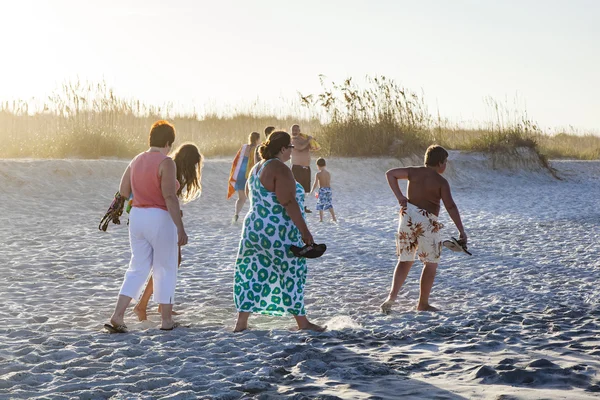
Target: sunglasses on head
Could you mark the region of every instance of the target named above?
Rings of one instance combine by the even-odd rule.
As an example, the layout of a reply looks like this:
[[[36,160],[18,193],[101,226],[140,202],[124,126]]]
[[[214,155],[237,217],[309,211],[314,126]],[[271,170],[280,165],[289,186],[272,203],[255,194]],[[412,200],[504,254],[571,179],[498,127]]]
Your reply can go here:
[[[294,145],[290,145],[292,144],[286,146],[286,148],[288,148],[293,149],[294,147]]]

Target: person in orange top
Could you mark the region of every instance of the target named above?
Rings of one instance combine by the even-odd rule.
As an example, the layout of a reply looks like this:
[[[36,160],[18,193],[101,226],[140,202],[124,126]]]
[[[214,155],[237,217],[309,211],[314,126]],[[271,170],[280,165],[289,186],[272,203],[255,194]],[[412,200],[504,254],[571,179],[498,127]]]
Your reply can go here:
[[[155,299],[161,306],[161,330],[171,330],[179,325],[172,320],[172,306],[174,301],[177,276],[178,254],[178,246],[187,245],[188,237],[184,228],[177,194],[179,187],[175,162],[168,155],[175,140],[175,127],[166,121],[160,120],[153,124],[149,136],[149,149],[135,157],[125,170],[121,180],[119,192],[123,198],[129,198],[133,192],[133,206],[131,210],[129,222],[129,235],[132,255],[110,322],[103,327],[112,333],[123,333],[128,331],[124,321],[124,314],[133,297],[137,298],[152,269],[154,276]]]

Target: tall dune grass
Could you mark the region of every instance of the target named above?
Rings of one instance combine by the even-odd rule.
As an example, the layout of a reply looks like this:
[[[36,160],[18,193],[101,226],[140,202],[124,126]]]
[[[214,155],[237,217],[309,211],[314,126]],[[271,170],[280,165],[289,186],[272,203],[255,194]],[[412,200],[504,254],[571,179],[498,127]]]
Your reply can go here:
[[[403,156],[413,154],[426,148],[434,139],[431,133],[431,119],[422,96],[398,85],[385,77],[367,77],[367,84],[361,87],[355,84],[350,77],[340,84],[328,82],[321,76],[322,93],[300,96],[304,106],[325,116],[327,122],[321,126],[317,134],[321,141],[323,150],[329,155],[378,156],[384,155]]]
[[[200,116],[195,112],[175,113],[171,104],[152,106],[136,100],[119,97],[104,83],[70,82],[64,84],[42,103],[15,101],[0,103],[0,157],[67,158],[131,157],[146,148],[148,128],[158,119],[165,118],[175,123],[179,142],[190,141],[197,143],[206,156],[232,156],[252,131],[262,132],[269,124],[283,129],[299,122],[303,131],[316,137],[322,144],[322,154],[340,156],[403,156],[420,153],[431,143],[438,143],[450,149],[490,152],[513,152],[520,147],[530,147],[543,158],[600,159],[600,137],[573,133],[545,134],[524,112],[511,110],[490,98],[487,102],[493,116],[476,128],[467,128],[433,117],[427,109],[423,94],[413,92],[382,76],[368,77],[360,87],[350,78],[339,84],[329,82],[321,75],[322,92],[300,96],[301,108],[295,108],[294,115],[284,115],[256,106],[226,114],[211,113]]]
[[[265,127],[269,125],[285,128],[299,122],[304,129],[309,131],[321,124],[315,119],[300,119],[293,116],[273,116],[263,110],[251,110],[239,112],[232,116],[211,114],[199,118],[195,113],[173,113],[171,104],[161,107],[149,106],[139,101],[120,98],[104,83],[95,84],[75,82],[65,84],[34,110],[29,102],[17,101],[0,103],[0,139],[4,145],[0,147],[0,157],[63,158],[67,157],[86,158],[117,157],[131,157],[146,148],[149,128],[157,119],[166,118],[175,124],[178,142],[192,141],[198,144],[204,154],[208,156],[230,156],[246,141],[249,133],[253,131],[263,132]]]

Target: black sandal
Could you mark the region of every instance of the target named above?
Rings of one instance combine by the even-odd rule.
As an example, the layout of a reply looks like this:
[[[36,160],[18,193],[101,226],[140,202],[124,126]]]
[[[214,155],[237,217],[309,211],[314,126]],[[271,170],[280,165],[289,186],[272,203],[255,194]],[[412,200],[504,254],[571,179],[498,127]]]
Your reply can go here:
[[[104,324],[104,328],[110,333],[113,334],[122,333],[126,333],[129,331],[128,330],[127,326],[123,324],[115,326],[114,326],[111,324]]]
[[[99,226],[99,230],[106,231],[110,222],[113,222],[113,224],[120,224],[120,218],[123,212],[125,200],[125,198],[121,196],[119,192],[117,192],[108,210],[104,216],[101,220]]]
[[[306,245],[301,248],[297,246],[291,245],[290,249],[294,255],[294,256],[298,257],[311,258],[317,258],[323,255],[328,247],[324,244],[316,244],[312,243],[314,244]]]

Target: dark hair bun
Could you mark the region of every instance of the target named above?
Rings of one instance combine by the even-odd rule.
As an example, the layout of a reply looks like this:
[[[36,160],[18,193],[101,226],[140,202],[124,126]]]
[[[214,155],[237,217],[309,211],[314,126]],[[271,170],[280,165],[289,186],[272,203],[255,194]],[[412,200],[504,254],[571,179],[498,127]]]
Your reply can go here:
[[[276,131],[271,133],[268,140],[258,148],[262,159],[267,160],[275,158],[283,148],[289,146],[291,142],[291,138],[289,134],[284,131]]]

